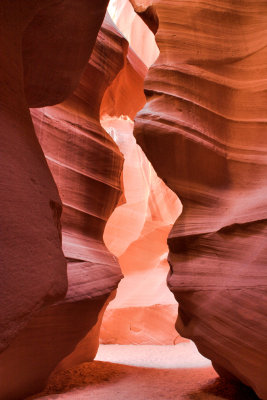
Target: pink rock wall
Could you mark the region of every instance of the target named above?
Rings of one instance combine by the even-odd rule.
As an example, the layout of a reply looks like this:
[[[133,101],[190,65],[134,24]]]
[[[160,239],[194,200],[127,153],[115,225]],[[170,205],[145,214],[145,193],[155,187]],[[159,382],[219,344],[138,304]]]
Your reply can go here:
[[[101,29],[90,61],[74,94],[64,102],[55,107],[47,107],[41,110],[31,110],[37,134],[58,187],[63,203],[62,226],[63,248],[65,256],[72,262],[83,261],[94,261],[94,256],[100,263],[102,258],[103,268],[107,268],[108,264],[114,265],[114,259],[104,245],[102,238],[105,225],[107,220],[114,209],[122,193],[121,182],[121,177],[123,158],[117,146],[110,136],[101,127],[99,119],[99,111],[102,99],[106,89],[123,66],[124,60],[124,51],[127,51],[128,43],[116,29],[107,16],[105,22]]]
[[[145,5],[136,4],[132,1],[126,0],[110,0],[108,10],[116,25],[126,38],[134,51],[146,66],[149,67],[155,61],[159,54],[159,50],[155,44],[154,34],[156,33],[158,20],[156,14],[155,14],[153,19],[153,14],[151,11],[152,8],[147,1]]]
[[[25,150],[18,135],[18,143],[12,151],[16,151],[15,164],[17,169],[16,180],[10,180],[17,204],[20,198],[20,208],[23,230],[12,232],[19,244],[24,244],[24,255],[20,261],[29,263],[35,261],[33,273],[26,272],[25,267],[18,271],[19,282],[5,288],[12,300],[16,299],[17,304],[7,304],[7,312],[14,311],[13,321],[18,332],[9,347],[0,355],[1,400],[21,398],[40,389],[44,386],[49,375],[55,368],[67,368],[76,363],[93,359],[97,351],[99,330],[103,312],[108,302],[113,296],[118,283],[122,276],[116,259],[107,249],[102,240],[102,235],[106,221],[121,196],[121,174],[123,158],[115,143],[101,127],[99,120],[99,110],[103,94],[123,65],[124,53],[128,46],[127,41],[121,36],[107,17],[100,33],[92,56],[75,93],[59,106],[32,110],[32,115],[37,134],[63,201],[62,226],[62,237],[64,253],[68,260],[68,293],[61,301],[54,302],[65,296],[66,286],[66,268],[59,238],[61,234],[60,223],[61,204],[56,187],[30,122],[32,137],[28,135],[26,143],[29,148]],[[30,181],[30,177],[40,194],[35,198],[31,192],[26,193],[24,182],[27,177]],[[24,289],[20,299],[9,292],[14,287],[18,291],[16,285]],[[28,313],[27,325],[20,326],[19,311],[25,318],[25,308]],[[32,308],[42,307],[45,299],[47,305],[32,316]],[[21,157],[30,172],[28,178],[21,163]],[[23,184],[25,200],[13,187],[21,189]],[[32,243],[40,249],[35,253],[31,249]],[[14,279],[14,272],[4,277]],[[30,121],[28,110],[24,119]],[[35,179],[34,165],[39,175]],[[97,22],[95,11],[89,15],[95,18]],[[45,20],[42,13],[39,22]],[[35,143],[35,148],[30,146],[31,142]],[[32,307],[29,299],[34,299]],[[48,192],[50,181],[52,189]],[[44,251],[45,258],[40,258]],[[3,326],[8,326],[5,319]],[[71,65],[68,72],[71,76]],[[77,69],[81,72],[77,61]],[[25,219],[29,213],[29,221]],[[39,295],[35,300],[35,292]],[[14,374],[18,376],[14,382]],[[86,30],[80,36],[86,35]],[[21,181],[21,176],[27,176]],[[12,219],[16,213],[11,213]],[[39,166],[39,162],[45,172]],[[47,306],[53,301],[53,305]],[[9,253],[13,256],[10,248]]]
[[[58,192],[33,129],[27,105],[56,103],[69,95],[78,81],[94,45],[98,31],[103,20],[107,1],[100,1],[97,5],[83,0],[79,0],[74,7],[69,0],[43,2],[36,0],[28,0],[26,8],[24,0],[15,0],[11,2],[4,0],[0,6],[1,30],[1,92],[0,96],[1,108],[1,158],[1,195],[0,199],[1,213],[1,247],[0,251],[1,269],[0,297],[1,302],[0,321],[0,351],[3,351],[37,311],[65,296],[67,288],[66,264],[61,247],[60,216],[62,207]],[[74,44],[79,51],[70,51]]]
[[[22,10],[20,1],[9,2],[4,0],[0,5],[1,31],[1,70],[0,74],[1,84],[0,101],[1,105],[0,126],[1,131],[0,156],[1,173],[0,182],[1,189],[0,204],[1,209],[0,224],[1,228],[0,269],[1,276],[0,289],[1,306],[0,311],[0,351],[4,350],[19,331],[23,328],[34,313],[44,306],[50,304],[64,296],[67,290],[66,265],[61,248],[60,237],[60,223],[61,203],[58,192],[33,129],[29,113],[23,85],[23,61],[21,55],[21,40],[24,30],[38,11],[37,2],[29,1],[30,10]]]
[[[166,260],[167,250],[167,236],[175,220],[181,212],[181,204],[173,192],[159,179],[150,163],[133,137],[133,122],[126,117],[101,119],[102,124],[110,133],[118,145],[125,158],[123,172],[125,203],[116,208],[109,220],[105,229],[104,238],[107,247],[117,256],[125,278],[119,285],[116,298],[110,304],[104,316],[101,328],[101,342],[106,343],[131,344],[173,344],[178,335],[174,328],[177,311],[177,303],[168,289],[166,283],[168,265]]]
[[[195,341],[201,353],[212,360],[217,370],[221,373],[226,370],[246,384],[252,387],[261,398],[267,399],[266,373],[267,346],[266,327],[267,272],[266,267],[266,132],[266,34],[267,8],[264,2],[248,0],[237,3],[230,0],[199,2],[154,1],[160,23],[156,39],[161,52],[159,58],[150,69],[145,82],[147,102],[136,118],[135,136],[159,175],[180,198],[183,205],[183,213],[172,229],[168,239],[170,271],[168,279],[168,285],[179,303],[179,316],[176,327],[182,335]]]
[[[181,211],[181,205],[175,194],[159,179],[150,163],[133,137],[133,119],[137,112],[145,105],[145,98],[143,90],[144,80],[147,70],[145,63],[157,57],[158,51],[153,34],[134,11],[128,0],[111,1],[108,10],[114,13],[113,17],[123,33],[129,40],[130,46],[122,69],[105,93],[101,106],[101,123],[117,144],[125,159],[123,170],[123,180],[125,203],[116,208],[109,219],[105,229],[104,240],[111,252],[117,256],[125,278],[120,282],[116,297],[109,305],[104,315],[101,327],[100,337],[101,343],[132,344],[173,344],[175,340],[181,340],[174,327],[177,313],[177,303],[165,284],[169,266],[166,261],[167,249],[167,236],[174,222]]]
[[[107,18],[96,41],[108,1],[29,0],[25,8],[25,0],[3,0],[0,5],[0,60],[1,193],[0,302],[0,400],[17,399],[42,389],[52,370],[68,368],[76,363],[93,359],[97,350],[99,330],[103,313],[122,276],[116,259],[107,249],[103,241],[104,228],[121,195],[122,154],[112,139],[99,125],[100,114],[133,116],[144,98],[140,91],[144,67],[128,48],[128,43]],[[157,40],[161,53],[146,79],[147,103],[136,119],[135,135],[159,175],[182,200],[184,210],[181,218],[176,222],[168,239],[170,270],[168,284],[179,303],[178,332],[195,341],[202,354],[211,359],[219,373],[234,376],[252,387],[262,399],[267,399],[266,376],[267,343],[266,330],[266,210],[265,75],[267,5],[259,0],[244,0],[238,3],[228,0],[200,2],[169,0],[164,2],[131,0],[132,5],[150,28],[138,35],[130,28],[129,39],[148,66],[155,51],[147,52],[139,43],[157,30],[158,16],[160,24]],[[135,271],[136,264],[161,295],[164,290],[147,266],[160,260],[166,249],[158,239],[167,235],[166,215],[158,218],[167,198],[154,200],[163,189],[155,190],[151,186],[138,206],[130,202],[140,223],[140,204],[146,205],[143,221],[135,234],[140,241],[130,246],[121,241],[119,252],[123,268]],[[139,320],[130,327],[141,337],[154,329],[153,320],[159,312],[147,301],[153,315],[139,335]],[[42,149],[36,137],[28,107],[50,106],[67,99],[58,106],[31,111]],[[118,1],[122,5],[118,25],[125,28],[126,2]],[[139,247],[154,242],[158,245],[146,248],[148,257],[140,258]],[[132,103],[123,101],[130,90],[137,94]],[[133,315],[131,295],[127,300],[127,315]],[[80,81],[80,77],[95,44],[94,52]],[[167,269],[159,261],[159,275]],[[137,19],[131,8],[132,19]]]

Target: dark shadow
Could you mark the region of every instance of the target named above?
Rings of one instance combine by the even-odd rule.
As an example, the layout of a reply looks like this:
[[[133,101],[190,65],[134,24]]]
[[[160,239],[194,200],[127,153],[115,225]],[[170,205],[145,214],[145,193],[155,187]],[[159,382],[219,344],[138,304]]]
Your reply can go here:
[[[196,392],[192,392],[187,395],[185,399],[196,400],[204,400],[213,395],[212,399],[216,400],[217,398],[221,400],[259,400],[259,398],[252,389],[246,386],[241,383],[235,382],[230,382],[227,380],[222,378],[218,378],[214,380],[209,384],[202,386]]]

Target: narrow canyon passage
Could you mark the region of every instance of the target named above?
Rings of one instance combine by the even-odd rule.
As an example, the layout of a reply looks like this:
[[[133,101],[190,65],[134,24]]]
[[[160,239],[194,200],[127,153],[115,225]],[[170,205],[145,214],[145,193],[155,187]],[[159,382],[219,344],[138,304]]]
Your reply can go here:
[[[177,316],[177,302],[167,287],[166,278],[169,268],[167,261],[167,235],[183,208],[178,198],[163,182],[158,176],[133,136],[133,127],[134,107],[129,98],[130,115],[119,115],[120,107],[128,108],[118,98],[119,87],[125,82],[120,75],[107,90],[101,105],[102,114],[101,124],[118,146],[124,157],[123,178],[124,198],[108,220],[104,234],[104,241],[111,253],[117,256],[124,276],[119,284],[115,298],[109,304],[104,314],[100,331],[100,346],[94,362],[81,364],[75,368],[52,375],[45,391],[32,399],[57,399],[128,400],[178,400],[182,399],[195,400],[256,400],[257,396],[248,388],[219,379],[210,362],[199,354],[194,344],[178,334],[174,327]],[[144,62],[149,68],[152,58],[151,51],[157,56],[157,50],[149,51],[154,47],[142,38],[143,46],[140,50],[140,37],[138,41],[138,25],[144,30],[144,23],[132,11],[132,7],[126,2],[112,1],[109,10],[118,25]],[[129,23],[131,14],[136,22]],[[142,92],[138,96],[142,102]],[[127,14],[128,23],[124,22]],[[139,34],[141,38],[147,36]]]
[[[108,10],[117,26],[129,42],[126,65],[106,91],[101,104],[101,124],[118,146],[124,157],[123,180],[124,198],[111,215],[106,225],[104,233],[104,241],[107,247],[118,259],[124,277],[119,284],[115,298],[108,306],[103,317],[100,334],[100,344],[171,344],[185,340],[178,335],[175,326],[177,315],[177,303],[165,284],[169,268],[167,261],[167,238],[172,226],[182,211],[182,205],[177,197],[157,175],[154,169],[133,136],[134,118],[138,110],[142,108],[145,101],[143,89],[143,82],[148,69],[158,56],[158,50],[153,33],[135,12],[129,1],[110,1]]]
[[[2,51],[0,71],[2,85],[0,126],[1,130],[0,223],[2,236],[0,250],[0,400],[88,399],[95,400],[267,400],[266,225],[266,99],[267,90],[266,37],[267,5],[260,0],[184,0],[47,0],[30,0],[27,9],[25,0],[14,0],[13,9],[8,0],[0,3],[1,40]]]
[[[104,241],[111,252],[117,256],[125,278],[120,282],[115,299],[110,303],[103,317],[100,334],[100,343],[141,344],[174,344],[176,339],[185,340],[180,337],[174,327],[177,315],[177,303],[167,287],[166,280],[169,269],[167,261],[167,237],[171,228],[181,211],[181,204],[172,191],[160,180],[133,136],[133,123],[127,115],[119,118],[106,116],[101,122],[103,127],[109,132],[124,155],[123,180],[125,203],[116,208],[108,221],[104,234]]]

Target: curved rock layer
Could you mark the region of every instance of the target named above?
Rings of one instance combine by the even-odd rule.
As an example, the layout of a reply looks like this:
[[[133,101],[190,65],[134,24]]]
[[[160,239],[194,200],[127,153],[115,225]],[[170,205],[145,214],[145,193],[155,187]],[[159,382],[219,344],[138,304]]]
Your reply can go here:
[[[120,0],[109,4],[109,10],[113,11],[121,30],[130,39],[130,45],[124,67],[117,76],[105,93],[101,106],[101,124],[116,142],[124,156],[123,179],[125,203],[116,208],[107,223],[104,235],[104,240],[111,252],[117,256],[125,277],[119,285],[116,297],[109,305],[104,315],[100,333],[100,341],[104,343],[127,344],[173,344],[175,340],[182,340],[174,328],[177,312],[177,304],[173,296],[166,286],[166,280],[168,269],[166,258],[167,254],[167,236],[174,222],[181,211],[181,205],[176,195],[159,179],[150,163],[133,137],[133,123],[132,119],[145,103],[145,98],[143,88],[147,68],[143,62],[158,54],[158,49],[154,37],[141,19],[136,15],[128,0]],[[145,58],[141,60],[138,54]]]
[[[101,328],[101,343],[138,344],[172,344],[178,335],[174,328],[177,311],[177,303],[167,288],[166,281],[168,266],[166,259],[167,253],[167,237],[174,222],[181,212],[181,205],[177,197],[160,179],[133,137],[133,123],[128,117],[105,117],[101,122],[117,143],[125,158],[123,171],[125,204],[121,205],[115,209],[107,224],[104,235],[104,239],[107,246],[118,258],[123,273],[125,277],[119,286],[116,298],[109,306],[105,314]]]
[[[108,10],[112,18],[116,25],[125,36],[130,44],[132,48],[145,65],[148,67],[153,63],[158,56],[159,52],[157,46],[153,43],[155,43],[154,33],[156,32],[158,22],[156,14],[152,12],[153,8],[149,3],[142,6],[132,1],[126,0],[110,0]]]
[[[144,78],[147,73],[147,68],[132,49],[130,46],[125,59],[124,66],[117,76],[106,91],[103,97],[100,110],[101,117],[103,120],[107,117],[119,117],[123,116],[128,118],[133,119],[138,111],[144,106],[146,101],[144,93]],[[104,129],[108,128],[107,123]],[[112,123],[110,127],[112,130]]]
[[[63,210],[61,219],[63,251],[68,261],[68,292],[64,299],[40,311],[16,337],[8,348],[0,357],[0,373],[1,379],[0,400],[21,398],[42,388],[52,370],[66,368],[80,362],[92,360],[97,352],[100,323],[106,305],[113,297],[118,283],[122,276],[116,257],[109,252],[103,241],[103,233],[106,222],[116,205],[121,195],[121,177],[123,157],[115,143],[102,128],[99,121],[99,110],[103,95],[107,87],[123,67],[128,44],[107,15],[99,33],[93,53],[76,90],[65,102],[57,106],[31,110],[35,128],[50,169],[58,187],[63,204]],[[35,235],[41,234],[46,225],[40,222]],[[33,200],[33,207],[40,207],[37,201]],[[42,277],[39,273],[39,280],[42,284]]]
[[[0,127],[1,131],[0,154],[1,173],[0,180],[1,194],[0,201],[1,213],[0,217],[1,235],[0,258],[0,299],[1,303],[0,316],[0,352],[4,350],[18,333],[38,310],[64,297],[67,289],[66,263],[61,247],[60,217],[62,206],[57,188],[48,167],[33,128],[28,106],[53,104],[66,98],[78,83],[81,73],[87,62],[95,42],[97,34],[104,17],[108,0],[95,1],[79,0],[74,4],[69,0],[49,0],[45,2],[38,0],[2,0],[0,6],[0,44],[1,48],[0,67],[1,90],[0,97]]]
[[[128,43],[116,29],[109,17],[107,15],[100,31],[96,44],[88,65],[74,94],[65,101],[57,106],[31,110],[35,128],[49,166],[59,189],[63,204],[63,211],[61,220],[64,255],[72,262],[83,261],[94,261],[93,254],[100,263],[102,258],[103,265],[114,265],[114,258],[104,246],[102,238],[106,222],[113,211],[122,193],[121,180],[123,157],[116,144],[100,125],[99,116],[101,102],[106,89],[124,65],[124,60],[127,53]]]
[[[180,198],[183,205],[183,213],[172,229],[168,241],[170,250],[169,261],[171,269],[168,279],[168,285],[179,303],[178,331],[184,336],[194,340],[202,354],[211,359],[219,372],[227,371],[254,389],[261,398],[267,399],[267,335],[266,303],[267,299],[267,250],[266,246],[267,214],[266,194],[267,174],[266,151],[266,113],[267,41],[266,37],[267,3],[255,0],[245,0],[237,3],[229,0],[205,1],[172,1],[154,2],[160,21],[160,27],[156,39],[161,52],[159,58],[150,69],[145,82],[147,102],[136,118],[135,136],[159,175]]]

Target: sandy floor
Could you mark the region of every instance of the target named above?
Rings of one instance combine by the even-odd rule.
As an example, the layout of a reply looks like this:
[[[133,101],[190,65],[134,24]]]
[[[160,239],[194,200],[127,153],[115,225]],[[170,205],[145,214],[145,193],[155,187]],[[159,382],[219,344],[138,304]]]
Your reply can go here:
[[[82,364],[70,370],[55,374],[50,380],[45,391],[37,396],[30,399],[90,400],[176,400],[184,399],[191,400],[253,400],[258,399],[249,389],[232,385],[219,378],[206,359],[199,355],[193,344],[189,343],[182,343],[175,346],[141,346],[101,345],[95,362]]]
[[[196,347],[193,342],[185,342],[177,345],[168,345],[163,346],[155,345],[143,345],[139,346],[133,345],[100,345],[97,355],[95,359],[99,361],[105,361],[132,366],[162,369],[173,369],[207,367],[211,367],[211,361],[199,354]]]

